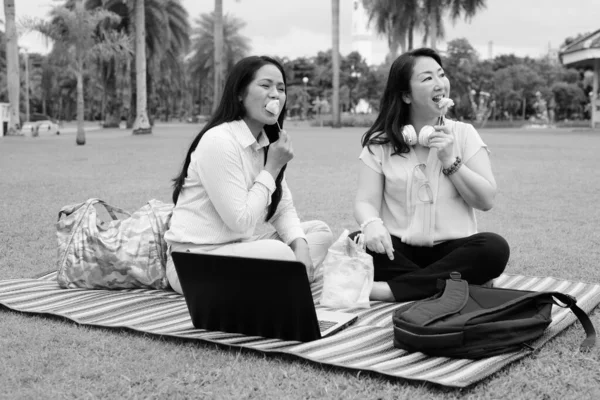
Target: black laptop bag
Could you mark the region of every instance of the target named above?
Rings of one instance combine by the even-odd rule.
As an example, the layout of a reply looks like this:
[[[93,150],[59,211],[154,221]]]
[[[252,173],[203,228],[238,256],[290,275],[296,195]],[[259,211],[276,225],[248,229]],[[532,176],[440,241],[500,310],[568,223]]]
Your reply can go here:
[[[581,346],[582,351],[595,346],[596,332],[588,316],[576,304],[576,299],[572,296],[557,292],[537,292],[485,287],[476,285],[469,285],[466,281],[461,279],[459,273],[453,272],[450,279],[439,282],[440,292],[433,297],[404,305],[393,313],[394,346],[411,352],[418,351],[431,356],[476,359],[519,350],[524,348],[535,349],[526,343],[541,336],[551,322],[551,311],[554,304],[571,310],[579,319],[587,335]]]

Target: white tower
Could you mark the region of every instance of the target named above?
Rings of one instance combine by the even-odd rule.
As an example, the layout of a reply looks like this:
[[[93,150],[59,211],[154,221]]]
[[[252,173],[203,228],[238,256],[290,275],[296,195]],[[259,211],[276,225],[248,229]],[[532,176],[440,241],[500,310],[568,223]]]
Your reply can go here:
[[[358,51],[366,61],[368,65],[373,65],[372,35],[369,29],[368,24],[369,19],[361,0],[353,0],[352,21],[352,51]]]

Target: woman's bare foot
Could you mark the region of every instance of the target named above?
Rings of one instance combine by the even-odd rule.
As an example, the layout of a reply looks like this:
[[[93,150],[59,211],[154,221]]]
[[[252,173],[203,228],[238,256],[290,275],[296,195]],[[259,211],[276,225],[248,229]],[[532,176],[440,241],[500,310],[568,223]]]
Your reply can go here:
[[[370,295],[370,300],[379,301],[394,302],[395,299],[391,290],[389,286],[386,282],[374,282]]]

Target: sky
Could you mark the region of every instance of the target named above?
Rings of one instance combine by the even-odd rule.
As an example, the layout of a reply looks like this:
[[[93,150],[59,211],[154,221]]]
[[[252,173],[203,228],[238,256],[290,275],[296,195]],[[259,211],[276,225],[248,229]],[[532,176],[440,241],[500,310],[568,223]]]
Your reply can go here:
[[[466,38],[484,59],[489,56],[489,43],[492,42],[492,56],[511,53],[520,56],[538,57],[547,54],[549,48],[557,48],[567,37],[600,29],[600,0],[487,0],[487,7],[481,11],[468,23],[461,19],[454,24],[447,17],[446,24],[446,39],[438,44],[439,49],[445,49],[447,41],[457,38]],[[304,56],[310,57],[331,48],[331,1],[324,0],[223,0],[224,12],[242,19],[247,23],[240,33],[249,38],[253,54],[263,54],[294,58]],[[352,16],[353,0],[340,0],[341,53],[345,55],[352,51]],[[55,0],[16,0],[17,20],[25,16],[45,18]],[[180,0],[188,11],[192,22],[201,14],[211,12],[214,7],[214,0]],[[32,33],[21,36],[18,44],[32,52],[47,52],[48,48],[38,34]],[[374,36],[371,57],[374,63],[382,61],[387,51],[386,38]],[[421,39],[417,35],[415,45],[420,47]],[[4,19],[2,7],[0,18]]]

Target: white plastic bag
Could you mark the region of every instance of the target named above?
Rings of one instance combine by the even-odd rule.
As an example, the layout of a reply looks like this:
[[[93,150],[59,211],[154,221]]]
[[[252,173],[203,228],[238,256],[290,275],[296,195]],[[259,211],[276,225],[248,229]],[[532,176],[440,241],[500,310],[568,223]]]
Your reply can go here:
[[[370,308],[369,296],[372,289],[374,278],[373,258],[366,253],[361,243],[356,243],[348,237],[349,231],[345,230],[336,242],[329,248],[328,253],[323,263],[323,277],[324,281],[320,304],[327,307],[336,308]],[[362,234],[356,237],[362,239]]]

